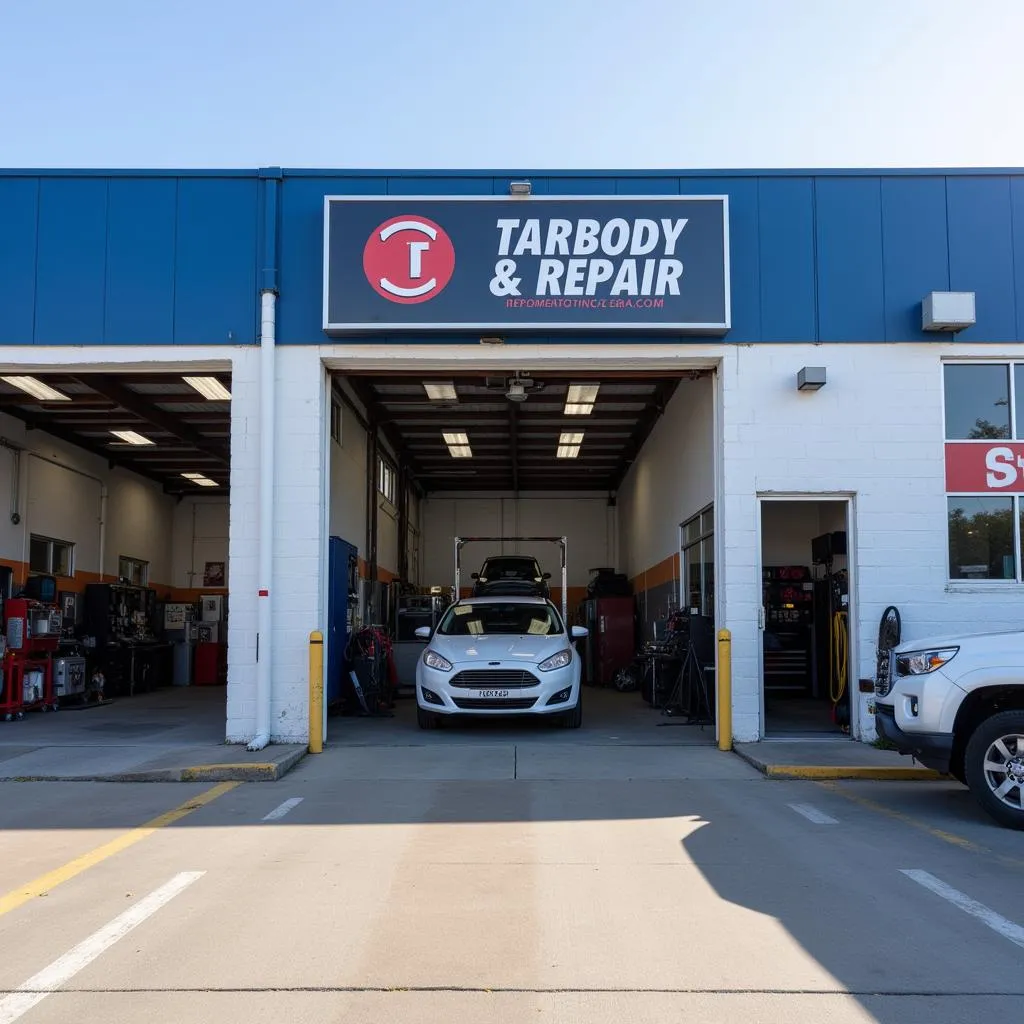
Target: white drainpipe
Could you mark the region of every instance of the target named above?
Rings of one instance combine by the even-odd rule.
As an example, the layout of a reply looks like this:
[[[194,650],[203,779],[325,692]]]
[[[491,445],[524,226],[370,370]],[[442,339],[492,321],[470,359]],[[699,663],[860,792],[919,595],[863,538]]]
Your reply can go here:
[[[271,641],[272,619],[271,589],[273,558],[273,510],[274,488],[276,295],[271,289],[262,292],[260,344],[261,348],[260,455],[258,567],[258,618],[256,682],[256,734],[246,748],[250,751],[260,751],[270,743],[272,684],[272,645]]]
[[[100,493],[99,534],[99,581],[103,581],[105,573],[106,541],[106,529],[108,509],[108,490],[106,484],[101,484]]]

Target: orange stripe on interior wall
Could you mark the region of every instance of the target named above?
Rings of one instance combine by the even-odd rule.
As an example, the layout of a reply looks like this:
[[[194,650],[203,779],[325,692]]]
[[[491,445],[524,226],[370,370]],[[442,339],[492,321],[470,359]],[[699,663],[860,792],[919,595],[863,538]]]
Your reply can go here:
[[[635,592],[639,593],[669,583],[677,581],[680,577],[679,555],[676,553],[637,575],[631,579]]]
[[[151,583],[147,586],[156,592],[158,599],[187,603],[197,601],[201,595],[207,594],[227,596],[228,588],[182,588],[160,583]],[[74,577],[56,577],[58,592],[83,593],[87,585],[97,583],[117,584],[118,580],[113,574],[105,574],[101,577],[99,573],[81,570],[76,570]],[[29,563],[0,558],[0,565],[13,569],[15,586],[23,586],[29,574]]]

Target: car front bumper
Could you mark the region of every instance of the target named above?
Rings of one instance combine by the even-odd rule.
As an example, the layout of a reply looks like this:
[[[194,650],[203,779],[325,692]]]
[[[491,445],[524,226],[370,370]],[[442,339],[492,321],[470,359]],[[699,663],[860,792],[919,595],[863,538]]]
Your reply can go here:
[[[416,671],[416,695],[419,708],[444,715],[467,715],[490,716],[560,714],[572,709],[580,696],[580,671],[577,663],[549,672],[540,672],[533,667],[529,669],[539,682],[528,686],[511,686],[497,681],[492,683],[482,681],[471,686],[455,685],[461,672],[468,671],[480,674],[478,663],[456,664],[451,672],[442,672],[427,667],[421,660]],[[523,665],[502,665],[499,670],[523,670]]]

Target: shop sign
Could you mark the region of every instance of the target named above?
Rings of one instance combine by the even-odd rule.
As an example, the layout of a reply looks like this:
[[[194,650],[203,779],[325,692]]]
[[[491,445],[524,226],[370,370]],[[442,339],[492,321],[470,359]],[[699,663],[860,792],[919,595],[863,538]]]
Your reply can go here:
[[[323,328],[331,335],[405,330],[484,331],[655,331],[710,335],[723,335],[730,327],[728,201],[726,196],[462,198],[373,198],[328,196],[325,200]]]
[[[946,491],[953,493],[1024,493],[1024,442],[948,442],[945,447]]]

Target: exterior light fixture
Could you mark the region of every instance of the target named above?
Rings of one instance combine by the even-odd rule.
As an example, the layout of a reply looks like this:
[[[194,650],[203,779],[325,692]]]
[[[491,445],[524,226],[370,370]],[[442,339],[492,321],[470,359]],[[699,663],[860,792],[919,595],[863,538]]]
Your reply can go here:
[[[213,401],[227,401],[231,399],[231,392],[217,378],[210,376],[184,376],[182,380],[207,399]]]
[[[482,336],[479,340],[481,344],[488,345],[504,345],[505,339],[500,336]]]
[[[797,386],[799,391],[816,391],[821,389],[826,383],[826,367],[809,367],[805,366],[799,370],[797,377]]]
[[[600,389],[600,384],[569,384],[564,411],[564,415],[591,415]]]
[[[138,446],[155,445],[154,441],[137,432],[129,430],[112,430],[111,433],[122,441],[130,445]]]
[[[41,401],[51,402],[56,401],[71,401],[70,397],[53,388],[41,381],[31,376],[3,376],[1,380],[25,392]]]
[[[509,194],[515,196],[529,196],[532,192],[532,183],[527,180],[519,180],[517,181],[511,181],[509,185]]]
[[[456,388],[452,382],[425,382],[423,386],[427,396],[432,401],[443,401],[454,402],[458,399]]]

